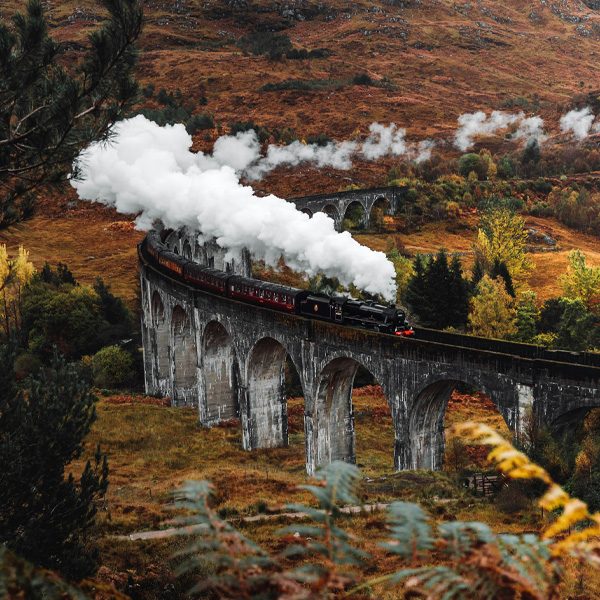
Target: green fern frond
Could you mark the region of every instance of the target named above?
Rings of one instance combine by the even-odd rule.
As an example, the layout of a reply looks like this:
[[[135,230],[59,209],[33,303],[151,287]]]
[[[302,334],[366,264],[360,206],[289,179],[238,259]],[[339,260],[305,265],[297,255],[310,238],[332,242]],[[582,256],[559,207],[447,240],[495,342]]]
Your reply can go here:
[[[180,560],[176,573],[181,575],[193,572],[207,563],[211,565],[214,572],[199,582],[189,591],[190,596],[209,590],[218,591],[220,597],[238,598],[241,589],[262,589],[270,583],[270,570],[274,565],[273,559],[256,544],[247,538],[219,516],[208,504],[213,488],[207,481],[186,483],[176,496],[175,507],[187,513],[176,518],[175,522],[180,526],[179,535],[189,536],[191,540],[185,549],[175,555]]]
[[[442,523],[437,527],[441,538],[446,542],[445,552],[452,558],[457,560],[469,554],[477,545],[495,543],[495,535],[487,525],[479,522],[455,522]]]
[[[418,553],[430,550],[434,547],[434,541],[428,515],[416,504],[404,502],[393,502],[388,509],[388,522],[393,542],[381,544],[386,549],[405,558],[414,557]]]

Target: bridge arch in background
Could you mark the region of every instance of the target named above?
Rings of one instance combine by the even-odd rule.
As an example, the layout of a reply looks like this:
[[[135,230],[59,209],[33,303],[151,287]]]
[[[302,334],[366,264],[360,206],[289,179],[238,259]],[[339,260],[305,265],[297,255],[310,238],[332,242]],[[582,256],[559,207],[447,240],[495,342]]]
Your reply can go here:
[[[166,382],[170,376],[170,353],[169,324],[166,318],[165,309],[161,296],[158,291],[154,291],[152,295],[151,304],[151,316],[152,328],[154,332],[152,343],[155,349],[154,354],[155,360],[156,378],[159,392],[167,395]]]
[[[299,211],[306,214],[312,219],[313,213],[310,209],[306,208],[304,208]]]
[[[408,422],[409,432],[410,464],[406,467],[410,469],[440,470],[443,465],[445,446],[445,431],[444,424],[447,406],[453,392],[459,384],[463,384],[481,391],[490,398],[509,428],[511,427],[509,410],[500,406],[495,391],[479,384],[449,377],[439,377],[421,387],[410,407]]]
[[[356,463],[356,442],[355,419],[352,395],[355,377],[362,364],[353,358],[347,357],[338,357],[330,360],[323,367],[317,377],[315,388],[314,424],[316,439],[315,447],[316,453],[316,465],[327,464],[336,460],[340,460],[351,463]],[[394,464],[394,452],[390,451],[390,469]],[[390,450],[394,450],[395,446],[394,440],[390,440],[391,446]],[[385,403],[389,409],[389,401],[386,397]],[[372,372],[367,369],[372,376]]]
[[[201,396],[203,404],[200,409],[203,424],[210,425],[239,416],[239,367],[232,339],[225,327],[219,321],[211,321],[206,325],[202,337],[200,359],[202,374],[202,392]]]
[[[349,203],[345,209],[342,221],[342,230],[357,230],[364,229],[367,225],[368,217],[366,209],[361,202],[355,200]]]
[[[389,200],[381,195],[374,202],[370,210],[368,222],[369,227],[379,230],[383,229],[385,226],[384,216],[390,212],[391,205]]]
[[[245,442],[246,449],[266,448],[284,446],[288,445],[287,416],[287,399],[285,393],[285,376],[286,360],[289,354],[286,348],[277,340],[271,337],[264,337],[255,343],[249,353],[246,368],[246,411],[247,425],[246,429],[248,438]],[[292,358],[291,362],[297,368]]]
[[[327,204],[319,211],[324,213],[333,220],[337,227],[340,221],[340,214],[337,207],[333,204]]]
[[[196,338],[191,317],[182,306],[176,305],[173,310],[171,321],[171,331],[173,343],[173,404],[178,405],[196,405],[198,396],[197,383],[197,357]]]

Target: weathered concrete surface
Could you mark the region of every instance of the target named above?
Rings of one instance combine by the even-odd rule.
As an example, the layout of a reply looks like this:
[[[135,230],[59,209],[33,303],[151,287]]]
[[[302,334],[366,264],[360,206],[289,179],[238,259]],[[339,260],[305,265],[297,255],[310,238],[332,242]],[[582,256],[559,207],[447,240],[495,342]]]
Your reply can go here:
[[[201,422],[208,426],[239,413],[245,449],[266,448],[287,443],[287,407],[283,389],[283,368],[288,355],[298,371],[305,397],[306,470],[312,474],[318,465],[337,459],[354,461],[354,424],[351,395],[354,375],[361,364],[381,383],[390,408],[395,431],[394,458],[396,469],[440,469],[444,448],[443,422],[448,396],[459,382],[469,384],[489,395],[512,431],[519,436],[526,413],[531,409],[538,420],[553,425],[580,416],[582,410],[600,406],[600,369],[555,362],[518,358],[510,355],[419,340],[411,340],[292,316],[202,293],[166,278],[149,267],[141,266],[142,317],[147,392],[169,394],[176,405],[197,405]]]

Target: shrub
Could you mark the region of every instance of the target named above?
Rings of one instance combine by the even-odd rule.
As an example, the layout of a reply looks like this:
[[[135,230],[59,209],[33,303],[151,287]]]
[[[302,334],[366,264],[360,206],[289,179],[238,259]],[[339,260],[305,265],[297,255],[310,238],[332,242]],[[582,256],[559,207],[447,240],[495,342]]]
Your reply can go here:
[[[266,55],[273,60],[279,60],[290,51],[294,48],[287,34],[275,33],[271,31],[257,31],[244,36],[239,40],[238,45],[242,49],[255,55]]]
[[[193,135],[201,130],[212,129],[214,128],[214,120],[212,115],[206,114],[196,114],[191,117],[188,121],[186,125],[186,129],[189,134]]]
[[[325,146],[332,142],[331,138],[323,133],[311,136],[308,136],[306,140],[308,144],[315,144],[319,146]]]
[[[341,88],[345,84],[341,80],[325,79],[302,80],[292,79],[274,83],[267,83],[260,88],[261,91],[274,91],[293,90],[310,91],[333,90]]]
[[[375,81],[366,73],[355,74],[351,82],[355,85],[373,86],[376,85]]]
[[[142,88],[142,92],[145,98],[151,98],[154,94],[155,88],[154,84],[150,83],[148,84]]]
[[[484,180],[487,176],[488,166],[485,160],[480,155],[473,153],[469,153],[461,156],[458,162],[458,169],[460,174],[464,177],[468,177],[472,171],[474,172],[479,180]]]
[[[328,49],[324,48],[318,48],[310,50],[302,49],[297,49],[293,48],[286,53],[286,57],[289,59],[320,59],[329,57],[331,53]]]
[[[22,380],[29,376],[37,374],[42,366],[42,363],[38,357],[31,353],[28,352],[20,354],[15,360],[14,367],[15,376],[18,381]]]
[[[132,380],[134,371],[134,362],[132,357],[129,353],[118,346],[114,345],[103,348],[95,354],[92,360],[92,372],[94,385],[103,388],[117,388],[125,385]]]

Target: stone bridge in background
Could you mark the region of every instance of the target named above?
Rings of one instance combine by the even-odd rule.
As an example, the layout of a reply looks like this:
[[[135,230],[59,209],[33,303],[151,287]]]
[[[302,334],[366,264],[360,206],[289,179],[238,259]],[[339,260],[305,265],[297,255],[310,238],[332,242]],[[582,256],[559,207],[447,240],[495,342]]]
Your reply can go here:
[[[396,439],[390,451],[396,469],[440,469],[444,456],[444,412],[453,389],[462,382],[489,395],[511,430],[519,437],[529,411],[540,421],[554,427],[581,416],[582,412],[600,405],[600,356],[542,352],[535,347],[438,332],[418,332],[417,339],[408,339],[308,319],[242,303],[195,289],[177,277],[166,275],[147,257],[141,264],[142,329],[147,393],[169,395],[176,406],[197,407],[200,423],[208,427],[226,419],[240,418],[244,449],[268,448],[288,444],[287,403],[284,386],[286,359],[297,369],[304,396],[304,420],[307,472],[312,474],[318,466],[334,460],[356,461],[352,393],[354,377],[360,365],[368,370],[382,387],[390,409]],[[169,249],[202,264],[248,275],[248,259],[232,265],[215,245],[199,246],[188,233],[174,232],[165,240]]]
[[[288,200],[296,205],[297,209],[311,216],[316,212],[323,212],[332,218],[338,231],[342,231],[344,218],[350,218],[360,227],[368,228],[372,221],[374,209],[381,209],[384,214],[391,215],[396,214],[406,192],[406,188],[400,187],[385,187],[379,188],[349,191],[313,196],[294,198]]]

